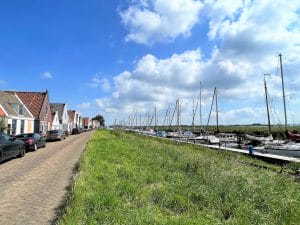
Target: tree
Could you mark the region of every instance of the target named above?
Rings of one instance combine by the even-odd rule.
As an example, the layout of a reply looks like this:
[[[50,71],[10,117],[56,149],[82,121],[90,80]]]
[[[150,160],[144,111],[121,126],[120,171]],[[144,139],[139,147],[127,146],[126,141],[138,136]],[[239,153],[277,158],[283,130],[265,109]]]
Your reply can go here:
[[[105,126],[105,121],[103,116],[101,115],[97,115],[93,118],[91,119],[94,120],[99,121],[100,125],[101,126]]]

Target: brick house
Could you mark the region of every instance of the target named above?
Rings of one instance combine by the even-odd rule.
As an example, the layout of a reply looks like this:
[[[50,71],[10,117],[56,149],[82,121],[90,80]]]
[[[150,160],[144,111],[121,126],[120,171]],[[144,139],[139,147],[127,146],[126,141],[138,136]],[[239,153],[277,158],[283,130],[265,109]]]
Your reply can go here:
[[[89,125],[90,121],[89,123],[89,117],[82,117],[82,125],[84,129],[89,129]]]

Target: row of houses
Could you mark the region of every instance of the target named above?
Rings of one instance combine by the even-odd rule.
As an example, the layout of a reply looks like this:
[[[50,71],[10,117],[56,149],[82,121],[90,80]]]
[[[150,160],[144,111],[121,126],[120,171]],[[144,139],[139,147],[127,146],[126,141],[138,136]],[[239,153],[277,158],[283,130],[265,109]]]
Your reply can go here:
[[[97,128],[99,125],[98,121],[91,120],[87,117],[83,117],[75,110],[69,110],[66,103],[49,103],[49,94],[47,90],[44,92],[30,92],[8,91],[0,91],[0,119],[5,126],[4,132],[10,135],[16,135],[20,133],[26,133],[37,132],[45,134],[48,130],[59,129],[66,131],[71,132],[73,128],[79,128],[83,129],[90,128]]]

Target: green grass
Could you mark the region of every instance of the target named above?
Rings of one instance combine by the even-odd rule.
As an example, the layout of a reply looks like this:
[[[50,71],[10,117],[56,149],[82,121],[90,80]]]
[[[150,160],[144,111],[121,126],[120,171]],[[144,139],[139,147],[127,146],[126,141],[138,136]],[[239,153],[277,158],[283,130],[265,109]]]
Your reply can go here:
[[[59,220],[59,224],[130,224],[134,225],[145,224],[203,225],[216,224],[252,224],[262,225],[299,224],[300,218],[300,185],[288,177],[269,170],[261,169],[242,163],[244,156],[229,154],[183,144],[178,144],[122,132],[99,131],[95,133],[81,159],[80,166],[80,172],[72,188],[66,209],[66,214]],[[248,157],[247,161],[252,161]]]

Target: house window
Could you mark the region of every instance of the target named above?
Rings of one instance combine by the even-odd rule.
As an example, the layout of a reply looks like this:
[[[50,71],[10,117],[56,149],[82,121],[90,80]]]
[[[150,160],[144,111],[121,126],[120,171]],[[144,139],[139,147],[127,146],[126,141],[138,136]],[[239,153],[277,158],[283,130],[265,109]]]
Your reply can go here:
[[[12,105],[11,105],[15,112],[16,113],[18,113],[18,104],[13,103]]]
[[[14,119],[12,121],[12,130],[11,134],[14,135],[16,135],[16,133],[17,121],[18,120]]]
[[[19,132],[24,133],[25,121],[23,120],[21,120],[21,131]]]
[[[15,113],[17,113],[19,115],[24,115],[25,111],[24,106],[19,104],[14,104],[16,103],[12,104],[12,108],[14,109]]]
[[[25,112],[24,107],[23,105],[19,105],[19,115],[24,115],[24,110]]]

